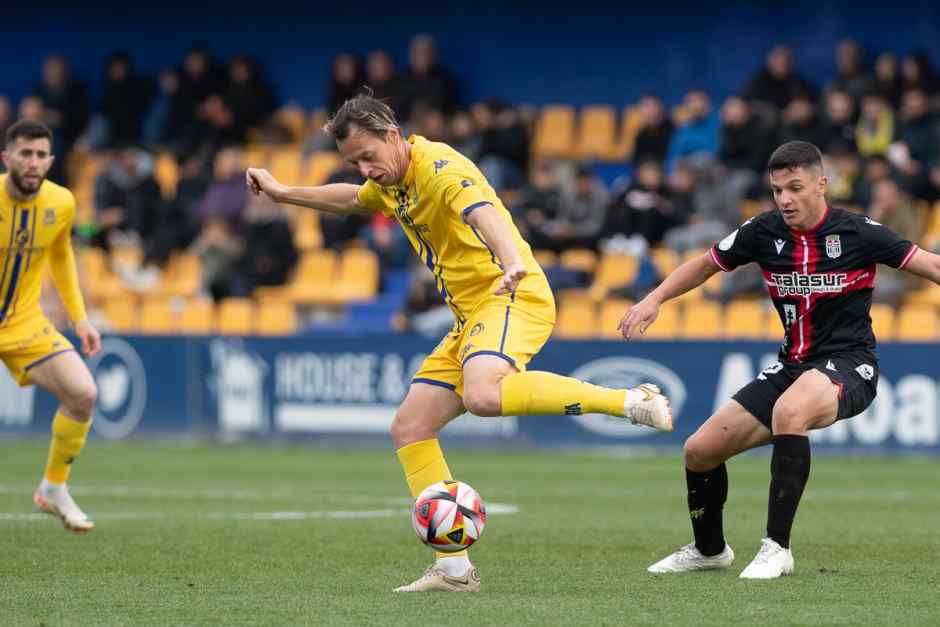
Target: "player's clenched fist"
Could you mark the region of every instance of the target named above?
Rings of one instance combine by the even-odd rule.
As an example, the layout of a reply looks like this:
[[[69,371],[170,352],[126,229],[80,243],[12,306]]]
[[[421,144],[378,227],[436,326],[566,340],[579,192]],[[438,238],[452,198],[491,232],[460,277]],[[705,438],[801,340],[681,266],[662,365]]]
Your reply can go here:
[[[629,309],[625,314],[621,320],[618,327],[625,339],[630,340],[637,330],[640,334],[644,334],[646,330],[655,320],[658,314],[659,304],[646,298]]]
[[[257,195],[263,192],[274,200],[277,201],[284,188],[266,169],[258,168],[248,168],[246,172],[246,182],[251,192]]]

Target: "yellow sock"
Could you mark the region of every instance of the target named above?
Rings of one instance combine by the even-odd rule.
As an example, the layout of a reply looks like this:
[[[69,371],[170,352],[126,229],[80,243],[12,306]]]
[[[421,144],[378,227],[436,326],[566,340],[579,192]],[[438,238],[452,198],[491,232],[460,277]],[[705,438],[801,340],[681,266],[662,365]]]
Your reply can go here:
[[[80,422],[69,417],[58,411],[52,423],[52,436],[45,473],[46,480],[53,483],[63,483],[68,480],[72,463],[84,447],[91,424],[91,420]]]
[[[438,441],[434,438],[412,443],[397,450],[397,455],[403,468],[407,484],[414,499],[427,487],[442,480],[453,479]],[[466,550],[455,553],[446,553],[436,552],[436,558],[466,556]]]
[[[553,373],[536,371],[509,374],[501,381],[501,407],[503,415],[555,415],[564,414],[579,415],[585,413],[600,413],[617,416],[623,416],[626,390],[603,387]]]

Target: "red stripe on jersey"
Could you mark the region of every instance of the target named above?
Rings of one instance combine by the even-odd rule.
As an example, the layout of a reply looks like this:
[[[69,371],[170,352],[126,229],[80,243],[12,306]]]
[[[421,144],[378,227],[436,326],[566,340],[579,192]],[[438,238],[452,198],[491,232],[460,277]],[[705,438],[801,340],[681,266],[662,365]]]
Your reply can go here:
[[[919,248],[916,244],[912,244],[910,251],[906,254],[901,263],[899,264],[898,269],[903,269],[910,261]]]
[[[790,325],[789,329],[790,339],[788,355],[789,360],[799,361],[799,355],[803,352],[803,348],[805,341],[805,335],[803,319],[804,311],[802,305],[797,307],[796,318]],[[798,234],[794,234],[793,257],[794,270],[799,273],[806,273],[806,263],[808,259],[805,236]]]
[[[864,289],[873,289],[875,285],[876,267],[874,264],[866,268],[852,271],[846,273],[845,287],[840,294],[844,294],[853,291]]]
[[[729,272],[732,271],[723,264],[718,256],[714,246],[708,250],[712,259],[721,270],[725,272]]]

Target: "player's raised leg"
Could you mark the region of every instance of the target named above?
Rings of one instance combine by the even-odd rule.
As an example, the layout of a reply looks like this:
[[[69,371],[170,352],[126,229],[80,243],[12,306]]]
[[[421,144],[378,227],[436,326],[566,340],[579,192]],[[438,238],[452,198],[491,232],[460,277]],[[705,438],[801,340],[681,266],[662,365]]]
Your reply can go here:
[[[735,400],[730,400],[713,415],[686,441],[683,449],[688,495],[687,500],[694,537],[694,541],[649,567],[648,571],[654,573],[679,572],[727,567],[733,563],[734,554],[723,535],[723,508],[728,492],[728,479],[725,461],[743,451],[769,443],[772,439],[769,430]]]
[[[437,438],[438,432],[449,422],[464,412],[464,407],[452,384],[431,379],[422,379],[413,382],[392,423],[391,434],[412,497],[417,497],[427,486],[452,477]],[[480,577],[470,561],[465,550],[457,553],[436,553],[436,561],[421,578],[410,584],[396,589],[400,592],[450,591],[477,591],[480,587]]]
[[[83,449],[91,424],[97,393],[96,385],[88,369],[75,351],[69,350],[54,355],[35,364],[27,370],[31,382],[49,391],[60,401],[60,407],[52,421],[52,436],[45,473],[41,483],[34,496],[34,502],[41,510],[59,517],[66,529],[79,533],[90,531],[95,525],[77,505],[71,497],[67,485],[73,463]]]
[[[773,407],[773,449],[768,506],[767,534],[757,555],[739,576],[748,579],[769,579],[792,573],[794,565],[790,544],[790,534],[800,500],[809,477],[811,457],[808,430],[830,426],[837,419],[839,402],[839,388],[823,373],[814,369],[804,372],[780,397]]]

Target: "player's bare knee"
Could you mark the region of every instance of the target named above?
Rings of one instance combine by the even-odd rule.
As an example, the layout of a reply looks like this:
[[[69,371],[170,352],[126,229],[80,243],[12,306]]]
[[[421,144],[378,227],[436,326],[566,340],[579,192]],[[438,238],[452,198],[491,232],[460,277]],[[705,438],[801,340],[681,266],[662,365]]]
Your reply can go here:
[[[400,448],[419,441],[432,438],[436,436],[436,432],[430,427],[419,419],[398,413],[395,417],[390,426],[390,434],[396,448]]]
[[[93,381],[89,381],[73,388],[61,402],[72,418],[82,421],[89,419],[93,413],[97,398],[97,387]]]
[[[466,409],[471,413],[477,416],[486,417],[501,416],[501,402],[498,386],[492,386],[476,385],[468,387],[464,390],[463,402]]]
[[[798,434],[805,433],[808,429],[808,418],[798,405],[781,398],[774,406],[772,416],[773,432],[776,434]]]
[[[686,468],[695,472],[704,472],[712,469],[719,465],[722,461],[715,451],[709,449],[702,438],[692,435],[685,442],[683,448],[683,458]]]

